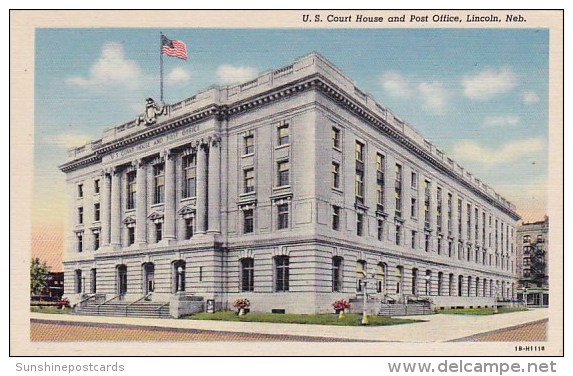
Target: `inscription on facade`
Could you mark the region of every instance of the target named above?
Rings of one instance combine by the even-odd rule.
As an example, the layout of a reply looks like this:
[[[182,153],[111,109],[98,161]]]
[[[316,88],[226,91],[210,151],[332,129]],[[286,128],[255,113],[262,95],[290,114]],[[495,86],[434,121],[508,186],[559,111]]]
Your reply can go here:
[[[190,127],[180,130],[175,131],[167,135],[158,137],[153,140],[147,141],[134,146],[130,147],[111,153],[109,157],[112,161],[147,149],[168,142],[172,142],[186,137],[199,131],[200,127],[199,125],[195,125]]]

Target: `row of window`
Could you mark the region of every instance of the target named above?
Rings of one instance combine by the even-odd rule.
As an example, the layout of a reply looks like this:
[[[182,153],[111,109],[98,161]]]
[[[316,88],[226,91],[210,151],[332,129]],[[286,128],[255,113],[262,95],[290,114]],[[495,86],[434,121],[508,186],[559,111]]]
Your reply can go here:
[[[531,243],[531,235],[524,235],[523,238],[523,244]],[[536,238],[536,242],[539,243],[540,243],[544,242],[544,238],[542,234],[537,234]]]
[[[93,182],[93,188],[94,194],[99,194],[100,192],[100,179],[95,179]],[[84,196],[84,187],[83,183],[81,183],[77,185],[77,197],[79,198],[83,198]]]

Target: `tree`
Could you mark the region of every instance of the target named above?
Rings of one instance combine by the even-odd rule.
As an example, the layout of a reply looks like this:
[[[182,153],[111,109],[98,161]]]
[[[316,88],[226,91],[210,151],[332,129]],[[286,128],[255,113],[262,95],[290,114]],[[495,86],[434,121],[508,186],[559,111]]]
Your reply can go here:
[[[31,295],[39,295],[43,288],[47,286],[47,279],[49,272],[49,267],[44,260],[42,263],[39,258],[32,258],[30,266],[30,291]]]

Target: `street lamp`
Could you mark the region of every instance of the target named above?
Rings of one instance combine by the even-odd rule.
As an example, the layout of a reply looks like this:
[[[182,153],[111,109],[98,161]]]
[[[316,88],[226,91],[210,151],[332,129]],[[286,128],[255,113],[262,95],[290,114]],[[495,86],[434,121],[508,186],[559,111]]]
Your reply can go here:
[[[498,313],[497,300],[498,289],[497,285],[494,285],[494,297],[493,310],[493,314],[497,314]]]
[[[367,281],[366,278],[362,280],[363,288],[363,311],[361,324],[364,325],[368,325],[367,310],[367,293],[366,289],[367,285]]]

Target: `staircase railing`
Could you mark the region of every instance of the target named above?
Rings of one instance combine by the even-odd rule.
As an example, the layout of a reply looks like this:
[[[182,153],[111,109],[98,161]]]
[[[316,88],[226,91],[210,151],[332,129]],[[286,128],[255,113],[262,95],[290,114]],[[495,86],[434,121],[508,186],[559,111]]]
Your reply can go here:
[[[139,302],[148,298],[151,294],[152,293],[148,293],[143,296],[132,302],[127,304],[125,308],[125,315],[127,318],[128,314],[128,308],[133,305]]]
[[[100,307],[106,304],[107,303],[112,301],[120,296],[121,295],[115,295],[115,296],[109,299],[98,305],[97,306],[97,312],[98,316],[100,312]]]
[[[76,305],[80,307],[82,307],[83,304],[91,299],[95,298],[96,296],[96,294],[93,294],[88,297],[83,299],[79,302]]]
[[[167,302],[161,305],[161,306],[157,308],[157,312],[158,316],[161,316],[161,309],[166,306],[169,306],[169,302]]]

